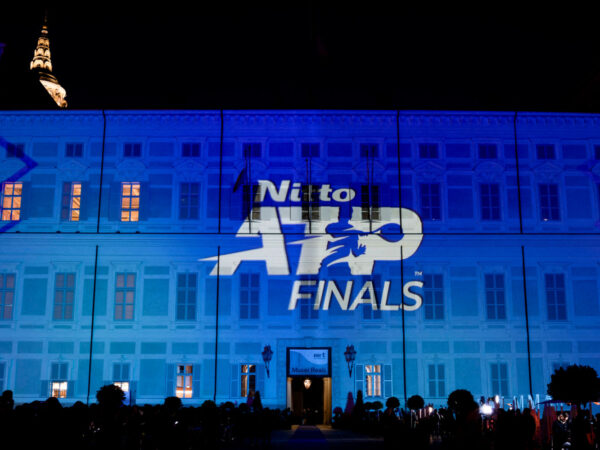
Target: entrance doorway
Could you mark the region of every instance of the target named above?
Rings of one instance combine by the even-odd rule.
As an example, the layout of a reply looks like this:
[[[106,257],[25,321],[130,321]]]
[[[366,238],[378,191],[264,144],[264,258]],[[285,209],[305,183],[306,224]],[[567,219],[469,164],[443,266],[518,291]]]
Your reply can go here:
[[[315,425],[318,424],[329,424],[331,419],[331,377],[315,377],[297,376],[295,377],[288,377],[288,399],[287,403],[292,412],[295,422],[299,424]]]

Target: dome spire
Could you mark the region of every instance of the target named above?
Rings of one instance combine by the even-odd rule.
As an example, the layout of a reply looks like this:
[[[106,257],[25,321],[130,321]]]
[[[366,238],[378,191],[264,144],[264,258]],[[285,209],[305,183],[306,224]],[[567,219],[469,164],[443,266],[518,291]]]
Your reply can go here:
[[[30,70],[38,73],[40,82],[57,105],[61,108],[66,108],[67,104],[66,99],[66,90],[59,84],[57,79],[52,73],[52,66],[48,33],[48,21],[46,12],[40,35],[38,39],[33,58],[30,63]]]

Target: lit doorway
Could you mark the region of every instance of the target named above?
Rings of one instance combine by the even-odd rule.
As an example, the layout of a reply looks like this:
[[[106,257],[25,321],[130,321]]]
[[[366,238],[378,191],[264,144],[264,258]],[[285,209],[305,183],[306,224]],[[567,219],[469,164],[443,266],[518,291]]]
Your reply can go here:
[[[287,378],[287,407],[290,408],[295,423],[300,424],[312,425],[323,424],[330,424],[331,420],[331,377],[317,377],[295,376]]]

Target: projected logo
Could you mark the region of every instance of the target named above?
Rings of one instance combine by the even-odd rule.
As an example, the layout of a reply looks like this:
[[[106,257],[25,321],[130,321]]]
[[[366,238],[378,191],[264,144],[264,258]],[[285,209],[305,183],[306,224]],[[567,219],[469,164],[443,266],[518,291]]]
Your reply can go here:
[[[362,206],[347,206],[343,209],[349,212],[349,217],[341,217],[342,206],[319,206],[319,220],[309,222],[303,218],[303,206],[264,206],[267,193],[273,203],[300,202],[299,183],[292,185],[289,180],[281,181],[279,188],[269,180],[259,180],[260,187],[255,208],[260,208],[259,214],[250,212],[236,234],[236,238],[261,238],[261,244],[255,248],[202,259],[206,261],[220,261],[212,268],[211,275],[233,275],[243,261],[264,261],[268,275],[291,275],[287,246],[300,246],[300,253],[294,274],[303,277],[320,275],[324,268],[339,265],[347,265],[352,276],[363,276],[372,275],[376,261],[397,261],[408,258],[416,252],[422,241],[422,223],[418,215],[410,209],[393,207],[379,207],[376,220],[365,220]],[[356,289],[355,280],[348,280],[342,292],[335,280],[300,279],[293,282],[288,308],[295,309],[299,299],[312,299],[314,309],[329,309],[333,296],[343,310],[353,310],[362,304],[370,304],[373,309],[393,311],[401,309],[410,310],[418,309],[422,302],[421,296],[410,290],[414,287],[422,287],[422,281],[410,281],[403,286],[403,295],[414,303],[398,305],[388,304],[391,281],[385,281],[378,299],[372,280],[365,281],[360,289]],[[318,189],[319,201],[341,204],[350,202],[355,196],[355,191],[349,188],[332,190],[330,185],[323,185]],[[303,236],[299,239],[286,242],[282,226],[303,226]]]

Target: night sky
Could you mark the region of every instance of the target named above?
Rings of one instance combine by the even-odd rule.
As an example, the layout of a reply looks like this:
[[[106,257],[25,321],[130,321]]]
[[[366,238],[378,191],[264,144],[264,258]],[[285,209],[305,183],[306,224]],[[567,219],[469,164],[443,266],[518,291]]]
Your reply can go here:
[[[394,8],[378,2],[304,2],[267,5],[260,2],[221,2],[222,6],[167,6],[118,6],[79,2],[79,6],[49,8],[49,30],[54,73],[67,92],[70,109],[220,109],[322,109],[424,109],[600,112],[600,34],[595,13],[585,9],[544,9],[513,7],[501,2],[489,9]],[[18,96],[12,88],[27,70],[42,23],[44,8],[22,7],[4,8],[0,16],[0,41],[7,45],[0,61],[0,89],[5,90],[3,99]]]

